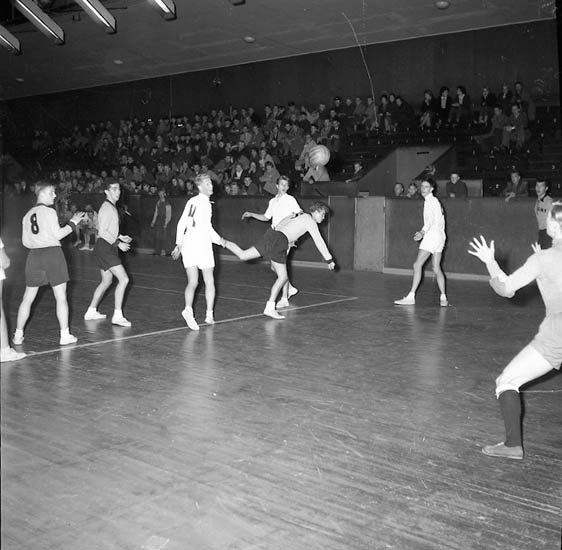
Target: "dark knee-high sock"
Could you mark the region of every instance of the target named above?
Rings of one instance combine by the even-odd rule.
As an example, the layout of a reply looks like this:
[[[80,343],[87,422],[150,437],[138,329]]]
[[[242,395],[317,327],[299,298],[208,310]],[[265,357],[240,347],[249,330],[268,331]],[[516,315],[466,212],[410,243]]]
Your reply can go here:
[[[521,421],[521,401],[519,393],[514,390],[508,390],[501,393],[498,399],[499,401],[501,412],[504,422],[506,435],[505,444],[508,447],[522,446]]]

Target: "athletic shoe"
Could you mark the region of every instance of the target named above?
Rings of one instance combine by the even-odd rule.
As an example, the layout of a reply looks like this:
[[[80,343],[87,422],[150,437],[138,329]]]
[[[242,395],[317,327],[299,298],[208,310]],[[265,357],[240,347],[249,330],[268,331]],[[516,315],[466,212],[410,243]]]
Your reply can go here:
[[[394,304],[399,305],[415,305],[415,297],[406,296],[404,298],[394,301]]]
[[[18,352],[12,348],[1,349],[0,358],[0,362],[10,362],[19,360],[26,357],[26,353]]]
[[[76,241],[73,245],[73,247],[79,247],[81,245],[81,241]]]
[[[441,296],[440,299],[440,306],[443,307],[447,307],[449,304],[447,299],[446,296]]]
[[[277,312],[275,309],[275,303],[273,302],[267,302],[266,306],[264,310],[264,314],[274,319],[284,319],[285,317]]]
[[[67,334],[69,335],[61,336],[58,344],[63,345],[67,345],[76,343],[78,340],[76,337],[71,334]]]
[[[289,283],[288,293],[288,296],[289,298],[295,295],[300,291]]]
[[[278,309],[282,308],[286,308],[290,306],[288,299],[282,299],[277,302],[276,307]]]
[[[82,246],[78,249],[81,250],[88,250],[89,252],[90,248],[90,247],[86,245]]]
[[[101,320],[106,319],[106,314],[101,313],[96,310],[92,311],[88,310],[84,315],[84,320]]]
[[[19,345],[23,344],[24,338],[24,336],[18,336],[14,334],[13,339],[13,344],[15,345]]]
[[[199,326],[191,312],[184,310],[182,312],[182,316],[186,322],[187,326],[192,330],[197,331],[199,330]]]
[[[215,324],[215,322],[214,318],[212,314],[207,314],[205,318],[205,323],[210,325]]]
[[[493,445],[487,445],[482,448],[482,453],[488,456],[506,458],[518,460],[522,460],[524,456],[523,450],[521,446],[507,447],[503,442]]]
[[[129,327],[131,326],[131,322],[129,321],[123,316],[118,317],[114,315],[112,318],[112,324],[123,327]]]

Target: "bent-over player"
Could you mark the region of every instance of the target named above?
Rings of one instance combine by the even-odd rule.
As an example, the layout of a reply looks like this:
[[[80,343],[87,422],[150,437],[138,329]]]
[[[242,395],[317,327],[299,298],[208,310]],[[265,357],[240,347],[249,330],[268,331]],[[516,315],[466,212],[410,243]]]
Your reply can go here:
[[[279,293],[288,280],[287,269],[287,256],[286,252],[290,244],[295,242],[306,233],[310,234],[318,250],[331,270],[335,270],[335,262],[319,231],[318,226],[329,212],[328,206],[320,202],[314,202],[309,208],[309,213],[300,214],[295,217],[289,216],[279,223],[276,230],[269,228],[259,242],[244,251],[236,243],[225,241],[225,247],[243,261],[247,261],[261,257],[270,260],[277,277],[271,289],[270,295],[265,307],[264,314],[275,319],[281,319],[285,317],[277,312],[275,303]]]
[[[57,214],[53,207],[56,196],[54,185],[46,182],[37,182],[34,187],[37,198],[37,204],[24,215],[22,222],[22,244],[29,249],[25,267],[25,274],[26,286],[23,298],[18,310],[16,328],[13,340],[14,345],[21,345],[24,339],[24,329],[30,315],[31,307],[41,286],[51,285],[56,303],[56,313],[60,328],[60,345],[66,345],[76,343],[78,339],[69,332],[69,311],[66,293],[67,283],[69,279],[67,263],[61,248],[60,240],[72,233],[85,216],[84,212],[76,212],[65,226],[60,227]]]

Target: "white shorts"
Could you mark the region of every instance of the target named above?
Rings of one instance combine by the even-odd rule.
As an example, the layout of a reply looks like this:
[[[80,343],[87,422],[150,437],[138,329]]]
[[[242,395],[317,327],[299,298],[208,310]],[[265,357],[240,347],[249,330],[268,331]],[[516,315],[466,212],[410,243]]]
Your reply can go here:
[[[0,269],[0,280],[2,280],[6,279],[5,270],[1,268]]]
[[[196,267],[202,270],[213,268],[215,267],[215,263],[212,244],[208,243],[200,244],[191,242],[183,245],[181,251],[183,262],[185,268],[192,267]]]
[[[446,238],[444,234],[437,232],[429,231],[423,238],[420,244],[419,248],[432,254],[442,252],[445,246]]]

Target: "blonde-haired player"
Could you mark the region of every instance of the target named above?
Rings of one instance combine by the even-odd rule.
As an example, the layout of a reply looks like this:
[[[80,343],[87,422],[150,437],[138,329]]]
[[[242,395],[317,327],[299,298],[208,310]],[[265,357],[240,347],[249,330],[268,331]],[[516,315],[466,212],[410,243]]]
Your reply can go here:
[[[51,285],[56,303],[56,313],[60,328],[60,345],[74,344],[78,339],[69,332],[69,311],[66,293],[66,289],[69,278],[67,263],[61,248],[60,240],[72,233],[85,216],[84,212],[76,212],[65,226],[60,227],[57,214],[53,207],[56,196],[54,185],[46,182],[37,182],[34,187],[37,198],[37,204],[24,215],[22,222],[22,243],[29,251],[26,262],[25,271],[26,286],[23,298],[18,310],[16,328],[13,340],[14,344],[19,345],[23,343],[24,337],[24,329],[30,315],[31,307],[41,286]]]

